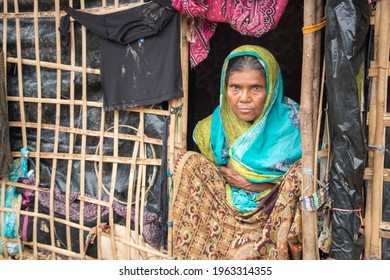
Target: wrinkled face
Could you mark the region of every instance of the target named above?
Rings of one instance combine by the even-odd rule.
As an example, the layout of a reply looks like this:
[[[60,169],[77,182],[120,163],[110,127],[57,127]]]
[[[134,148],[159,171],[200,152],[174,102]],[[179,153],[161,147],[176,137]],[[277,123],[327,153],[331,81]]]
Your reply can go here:
[[[241,120],[250,122],[260,115],[263,109],[266,97],[266,79],[264,73],[257,70],[247,69],[249,70],[238,71],[232,72],[229,78],[227,86],[227,96],[233,112]]]

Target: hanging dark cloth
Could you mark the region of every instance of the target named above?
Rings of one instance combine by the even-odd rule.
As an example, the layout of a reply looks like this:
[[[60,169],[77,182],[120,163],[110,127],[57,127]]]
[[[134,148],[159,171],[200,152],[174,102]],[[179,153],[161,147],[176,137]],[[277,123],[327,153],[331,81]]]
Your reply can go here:
[[[358,84],[356,78],[363,65],[365,55],[366,37],[369,25],[369,13],[367,1],[353,0],[331,0],[326,2],[326,10],[327,20],[325,38],[326,79],[329,107],[329,128],[332,145],[332,156],[330,175],[330,193],[333,211],[332,242],[330,253],[330,258],[345,260],[361,259],[364,245],[364,236],[362,230],[362,198],[364,182],[363,178],[366,155],[358,92]]]
[[[5,78],[6,76],[4,72],[4,60],[3,51],[0,50],[0,178],[2,178],[8,174],[12,169],[12,162],[13,160],[11,152],[9,136],[8,111],[6,96]]]
[[[98,15],[83,12],[70,8],[65,8],[66,13],[99,37],[101,42],[101,79],[105,110],[113,110],[152,105],[174,98],[179,98],[183,96],[180,50],[180,16],[178,12],[169,6],[153,2],[148,2],[140,6],[121,11],[108,14]],[[68,34],[66,28],[68,21],[63,17],[61,24],[62,40],[66,43]]]

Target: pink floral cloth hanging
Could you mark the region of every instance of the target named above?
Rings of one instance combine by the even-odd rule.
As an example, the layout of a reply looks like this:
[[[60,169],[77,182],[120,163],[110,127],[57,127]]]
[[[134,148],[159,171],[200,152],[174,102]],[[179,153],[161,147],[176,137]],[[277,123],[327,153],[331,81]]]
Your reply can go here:
[[[218,22],[224,22],[229,23],[231,27],[243,35],[259,37],[276,27],[288,3],[288,0],[172,0],[172,6],[181,13],[187,15],[191,22],[191,33],[189,37],[190,43],[190,61],[193,68],[206,58],[209,52],[210,47],[209,42],[215,32]]]

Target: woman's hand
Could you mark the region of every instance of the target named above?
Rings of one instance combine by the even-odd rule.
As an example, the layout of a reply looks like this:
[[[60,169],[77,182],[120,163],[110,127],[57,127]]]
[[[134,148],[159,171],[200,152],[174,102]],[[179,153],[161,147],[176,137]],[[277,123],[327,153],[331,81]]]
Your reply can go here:
[[[254,183],[250,182],[233,169],[233,167],[231,162],[230,160],[226,166],[221,166],[220,169],[221,173],[225,180],[230,186],[249,191],[256,192],[261,192],[273,187],[275,185],[271,183]]]

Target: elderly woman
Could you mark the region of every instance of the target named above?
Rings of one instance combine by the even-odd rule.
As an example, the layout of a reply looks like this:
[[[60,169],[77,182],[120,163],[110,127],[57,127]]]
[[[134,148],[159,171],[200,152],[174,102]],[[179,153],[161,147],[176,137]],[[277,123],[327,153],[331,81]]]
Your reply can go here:
[[[300,170],[301,144],[299,129],[298,105],[293,101],[283,96],[283,85],[279,66],[271,53],[260,46],[241,46],[233,51],[225,60],[222,70],[220,92],[220,104],[210,116],[198,123],[194,131],[194,140],[202,153],[188,152],[180,154],[174,166],[173,177],[174,187],[171,200],[173,223],[173,254],[178,259],[301,259],[301,223],[300,208],[298,203],[300,194]]]

